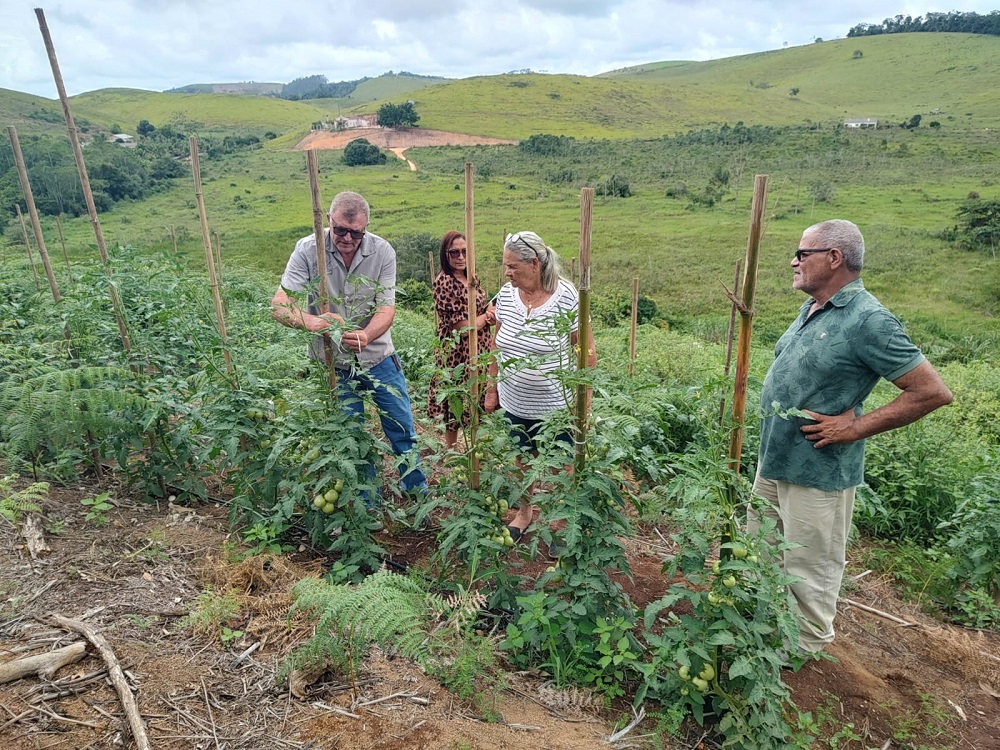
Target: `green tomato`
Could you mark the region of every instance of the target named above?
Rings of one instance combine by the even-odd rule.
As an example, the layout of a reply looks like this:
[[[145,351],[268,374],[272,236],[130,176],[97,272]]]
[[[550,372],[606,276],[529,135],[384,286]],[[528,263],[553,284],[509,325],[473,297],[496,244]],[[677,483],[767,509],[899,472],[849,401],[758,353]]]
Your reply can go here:
[[[710,591],[707,596],[708,602],[712,605],[718,605],[721,600],[719,596],[714,592]]]
[[[325,504],[325,498],[321,495],[317,495],[313,501],[313,505],[317,508],[322,508]]]
[[[758,557],[754,554],[750,554],[747,558],[748,562],[755,563],[758,561]]]
[[[314,448],[305,455],[304,460],[308,462],[312,462],[320,457],[320,451],[318,448]]]
[[[723,585],[727,588],[734,588],[737,584],[736,578],[730,574],[723,579]]]
[[[683,665],[678,669],[678,674],[681,679],[687,681],[691,679],[690,674],[690,669],[688,665]]]
[[[699,691],[703,692],[709,687],[709,682],[699,677],[694,677],[691,682]]]
[[[732,555],[737,559],[745,559],[748,553],[745,547],[741,546],[735,546],[732,550]]]
[[[505,514],[509,511],[509,503],[505,500],[500,500],[498,504],[499,510],[500,513]]]
[[[334,512],[336,506],[332,503],[327,503],[323,505],[322,509],[324,513],[329,514]]]
[[[344,486],[344,478],[338,478],[335,483],[334,488],[338,493],[342,491]]]
[[[503,547],[510,547],[514,546],[514,542],[511,536],[509,534],[504,536],[503,541]]]
[[[682,687],[680,691],[681,695],[685,696],[689,695],[690,690],[686,687]]]
[[[327,503],[335,503],[339,498],[339,492],[333,489],[327,491],[324,495],[324,497]]]
[[[720,563],[718,560],[714,561],[711,568],[713,573],[714,574],[718,575],[720,571]]]
[[[705,681],[709,682],[715,677],[716,673],[714,667],[710,664],[706,663],[700,672],[699,677]]]

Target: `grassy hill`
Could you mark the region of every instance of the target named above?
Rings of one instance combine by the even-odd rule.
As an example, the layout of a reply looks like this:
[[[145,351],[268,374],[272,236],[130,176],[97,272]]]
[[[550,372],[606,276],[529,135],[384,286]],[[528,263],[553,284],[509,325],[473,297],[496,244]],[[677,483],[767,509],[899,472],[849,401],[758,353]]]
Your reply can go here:
[[[440,77],[387,73],[377,77],[368,79],[360,83],[352,94],[347,97],[310,100],[315,106],[334,112],[338,112],[376,102],[394,101],[398,102],[407,95],[433,85],[440,84],[448,80]]]
[[[268,129],[277,132],[301,128],[326,116],[327,112],[307,102],[291,102],[269,97],[258,97],[235,94],[170,94],[128,89],[105,89],[72,97],[71,104],[75,116],[84,116],[107,127],[114,123],[120,124],[127,130],[144,118],[156,126],[172,123],[183,128],[196,130],[200,127],[210,129]]]
[[[559,75],[507,75],[467,79],[423,89],[414,96],[423,126],[519,139],[540,131],[586,138],[656,137],[702,127],[739,122],[772,125],[840,122],[849,117],[875,117],[884,122],[899,123],[918,113],[937,120],[951,127],[976,128],[1000,126],[1000,98],[995,93],[1000,74],[1000,38],[981,35],[923,33],[845,39],[700,63],[655,63],[591,78]]]
[[[20,135],[54,131],[65,132],[65,122],[61,107],[58,101],[6,89],[0,89],[0,123],[4,126],[14,126]],[[82,128],[86,123],[81,122],[76,123]]]

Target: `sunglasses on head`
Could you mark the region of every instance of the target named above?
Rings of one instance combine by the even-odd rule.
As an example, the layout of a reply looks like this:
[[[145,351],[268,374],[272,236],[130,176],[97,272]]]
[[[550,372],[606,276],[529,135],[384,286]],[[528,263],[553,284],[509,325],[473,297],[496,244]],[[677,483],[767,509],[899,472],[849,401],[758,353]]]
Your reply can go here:
[[[366,231],[365,229],[359,230],[354,230],[335,225],[331,225],[331,231],[339,237],[343,237],[349,234],[353,240],[361,240],[365,235]]]
[[[523,236],[523,233],[508,234],[505,240],[505,245],[511,245],[520,242],[527,246],[535,253],[536,257],[540,258],[542,257],[541,253],[528,239]]]

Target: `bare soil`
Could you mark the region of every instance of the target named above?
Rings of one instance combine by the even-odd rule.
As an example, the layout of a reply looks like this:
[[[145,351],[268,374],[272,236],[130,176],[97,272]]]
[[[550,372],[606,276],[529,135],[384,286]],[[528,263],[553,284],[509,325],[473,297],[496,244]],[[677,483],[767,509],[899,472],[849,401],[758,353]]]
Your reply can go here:
[[[631,718],[626,705],[608,711],[548,701],[542,675],[515,674],[495,705],[503,721],[491,723],[409,663],[375,650],[360,668],[357,700],[342,675],[324,675],[303,700],[275,681],[278,668],[293,647],[309,636],[308,624],[288,618],[291,585],[302,577],[320,575],[327,559],[306,547],[288,557],[259,556],[236,562],[224,502],[189,508],[140,504],[119,488],[84,482],[77,487],[53,489],[42,511],[50,552],[33,561],[15,526],[0,519],[0,663],[51,650],[81,638],[44,621],[53,612],[84,621],[99,629],[116,654],[131,685],[152,747],[157,750],[299,748],[356,750],[542,748],[565,750],[605,747],[614,721]],[[1000,749],[1000,636],[944,626],[897,599],[885,582],[873,574],[861,578],[844,596],[914,624],[910,627],[846,604],[841,607],[833,661],[813,662],[786,677],[798,709],[829,714],[828,736],[849,724],[861,739],[837,747]],[[90,647],[84,660],[61,669],[51,681],[31,676],[0,686],[0,733],[6,750],[135,748],[118,696],[106,678],[103,658]],[[655,528],[645,528],[627,547],[634,578],[627,592],[640,605],[658,598],[665,590],[660,561],[673,550]],[[240,611],[225,626],[242,633],[223,645],[219,632],[197,632],[181,622],[204,590],[237,592]],[[393,562],[404,564],[427,558],[434,545],[433,533],[389,528],[378,536]],[[116,504],[103,527],[86,520],[81,500],[109,488]],[[695,726],[686,740],[659,739],[668,748],[718,747]],[[643,747],[640,737],[655,732],[655,722],[648,718],[625,739]],[[544,567],[549,561],[533,560],[525,572]]]
[[[349,143],[358,138],[364,138],[374,145],[395,151],[416,147],[492,145],[505,145],[516,144],[517,140],[507,140],[483,136],[417,128],[407,128],[391,129],[377,128],[361,128],[338,132],[330,131],[313,131],[294,147],[299,150],[318,149],[342,149]]]

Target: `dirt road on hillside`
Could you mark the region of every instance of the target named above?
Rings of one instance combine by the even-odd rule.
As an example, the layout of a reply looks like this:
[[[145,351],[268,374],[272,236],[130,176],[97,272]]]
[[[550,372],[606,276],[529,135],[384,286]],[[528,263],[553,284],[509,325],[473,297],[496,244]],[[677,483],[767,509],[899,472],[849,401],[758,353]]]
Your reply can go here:
[[[318,149],[342,149],[351,141],[361,137],[382,148],[394,150],[416,147],[446,146],[497,145],[515,144],[519,141],[494,138],[483,136],[417,128],[392,129],[376,128],[359,128],[337,132],[327,131],[313,131],[294,147],[299,150]]]

